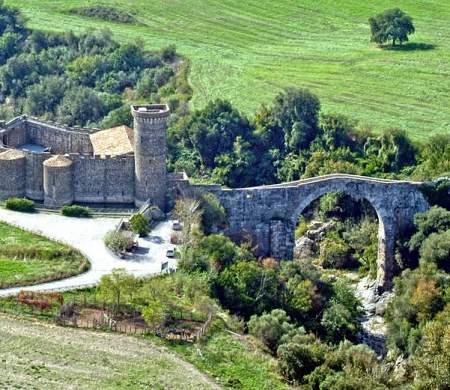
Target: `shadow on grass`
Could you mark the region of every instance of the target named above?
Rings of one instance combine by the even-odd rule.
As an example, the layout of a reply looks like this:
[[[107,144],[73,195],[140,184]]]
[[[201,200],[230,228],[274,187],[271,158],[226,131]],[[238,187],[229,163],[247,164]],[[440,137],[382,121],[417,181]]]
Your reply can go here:
[[[394,45],[396,46],[390,45],[382,46],[381,48],[385,50],[400,51],[426,51],[435,49],[437,46],[433,44],[421,43],[410,42],[405,44],[399,45]]]

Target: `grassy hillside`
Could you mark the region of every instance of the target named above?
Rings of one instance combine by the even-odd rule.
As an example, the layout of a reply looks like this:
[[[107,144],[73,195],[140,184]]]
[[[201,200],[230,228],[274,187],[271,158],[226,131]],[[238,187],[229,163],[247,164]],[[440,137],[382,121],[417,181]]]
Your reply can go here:
[[[156,346],[147,341],[116,334],[104,333],[57,327],[52,325],[10,318],[0,314],[0,349],[2,356],[0,363],[0,388],[22,388],[59,389],[63,387],[70,389],[203,389],[220,388],[190,365],[186,363],[164,348]]]
[[[36,234],[31,233],[2,222],[0,222],[0,288],[29,285],[52,280],[60,279],[75,275],[87,270],[90,267],[88,261],[78,252],[62,244],[58,243]]]
[[[99,4],[92,0],[6,0],[6,4],[19,6],[30,19],[30,26],[45,29],[72,30],[76,31],[88,27],[110,27],[119,39],[128,40],[142,39],[148,48],[156,48],[173,43],[192,60],[191,82],[195,91],[193,106],[199,107],[210,98],[227,97],[242,110],[251,113],[263,102],[269,102],[277,91],[284,86],[293,85],[308,87],[321,97],[325,111],[345,113],[377,128],[392,126],[408,129],[416,138],[426,138],[433,132],[450,132],[450,23],[450,2],[438,0],[397,0],[395,4],[414,17],[417,32],[412,39],[420,47],[408,46],[411,50],[391,51],[378,49],[369,43],[369,30],[367,19],[374,14],[394,5],[390,0],[367,2],[356,0],[341,0],[338,7],[334,0],[246,0],[136,0],[132,1],[118,0],[101,1],[100,3],[133,12],[140,25],[110,23],[69,14],[65,11],[73,7]],[[425,45],[436,45],[428,50]]]

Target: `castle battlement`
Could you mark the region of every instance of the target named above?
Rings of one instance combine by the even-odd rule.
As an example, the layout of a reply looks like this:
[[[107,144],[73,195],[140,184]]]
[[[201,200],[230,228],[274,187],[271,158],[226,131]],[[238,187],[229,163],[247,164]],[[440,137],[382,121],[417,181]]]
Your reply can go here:
[[[51,121],[45,121],[25,115],[20,116],[2,124],[0,128],[0,154],[9,151],[16,151],[17,153],[10,152],[0,159],[0,175],[4,180],[0,181],[0,198],[15,196],[26,196],[34,200],[43,201],[50,207],[56,207],[74,202],[105,203],[134,203],[138,205],[147,201],[164,209],[168,189],[166,167],[166,124],[171,112],[166,104],[132,106],[131,110],[135,120],[133,130],[124,125],[105,130],[72,127]]]

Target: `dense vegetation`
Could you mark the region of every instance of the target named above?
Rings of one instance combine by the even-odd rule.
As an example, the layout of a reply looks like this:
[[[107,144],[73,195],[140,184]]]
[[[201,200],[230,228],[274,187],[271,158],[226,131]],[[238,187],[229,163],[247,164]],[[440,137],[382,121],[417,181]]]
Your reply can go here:
[[[42,30],[83,32],[87,26],[94,28],[110,28],[121,42],[134,42],[142,38],[146,48],[156,50],[175,43],[179,51],[192,61],[190,80],[194,90],[193,107],[199,109],[217,98],[229,99],[241,112],[252,115],[262,103],[268,104],[280,90],[292,85],[302,86],[311,90],[321,98],[325,114],[338,113],[357,119],[363,126],[373,126],[377,130],[394,126],[404,129],[414,138],[425,140],[429,135],[450,131],[448,119],[450,111],[448,74],[445,65],[450,59],[449,24],[450,2],[438,0],[416,2],[409,0],[367,2],[351,0],[343,0],[339,2],[314,0],[265,2],[250,0],[205,1],[145,0],[103,0],[101,5],[121,10],[134,15],[140,25],[110,22],[67,13],[71,8],[94,7],[101,4],[92,0],[6,0],[6,4],[18,7],[30,18],[28,26]],[[369,18],[391,7],[398,7],[413,18],[416,32],[410,42],[392,50],[382,50],[370,42]]]
[[[169,137],[170,163],[174,170],[184,170],[194,178],[210,180],[233,187],[240,187],[267,184],[339,172],[389,178],[411,178],[421,180],[429,180],[450,172],[450,135],[435,135],[423,144],[415,144],[404,130],[388,129],[377,135],[358,126],[351,118],[322,113],[319,98],[305,89],[289,88],[276,96],[271,106],[263,106],[252,121],[226,101],[220,100],[208,103],[204,109],[195,111],[181,118],[171,126]]]
[[[6,200],[5,205],[6,208],[10,210],[22,212],[26,212],[30,213],[35,211],[35,205],[33,201],[25,198],[17,198],[13,197]]]
[[[5,223],[0,222],[0,288],[16,286],[24,286],[53,280],[66,278],[85,271],[89,268],[89,262],[77,251],[38,235],[24,231]]]
[[[48,33],[27,29],[24,24],[24,19],[16,9],[2,7],[0,3],[0,14],[2,23],[0,29],[0,117],[9,119],[14,115],[25,113],[71,125],[98,127],[109,127],[125,124],[131,125],[131,116],[128,103],[132,100],[144,99],[155,102],[165,99],[175,111],[189,99],[190,90],[186,83],[179,80],[175,74],[180,68],[173,65],[176,55],[173,49],[166,49],[159,53],[144,52],[142,43],[119,44],[113,39],[110,30],[89,30],[77,36],[70,32],[60,33]]]

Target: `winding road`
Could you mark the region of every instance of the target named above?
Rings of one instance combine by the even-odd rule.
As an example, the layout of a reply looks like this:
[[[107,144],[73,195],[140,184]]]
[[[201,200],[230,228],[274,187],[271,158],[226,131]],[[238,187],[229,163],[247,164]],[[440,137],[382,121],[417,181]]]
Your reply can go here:
[[[119,222],[119,218],[93,218],[89,219],[71,218],[53,214],[46,214],[42,213],[30,214],[15,212],[0,208],[0,220],[32,232],[37,233],[71,246],[79,250],[87,257],[91,264],[91,268],[86,272],[72,277],[56,281],[29,286],[0,289],[0,296],[6,296],[15,294],[24,289],[31,291],[67,290],[97,284],[102,276],[109,273],[115,268],[123,268],[137,277],[161,272],[161,263],[167,261],[166,254],[167,249],[174,247],[170,243],[171,225],[169,221],[159,223],[152,231],[148,238],[139,238],[139,250],[133,259],[122,260],[111,253],[104,245],[103,238],[107,232],[114,229]],[[169,260],[170,267],[175,267],[174,260]]]

